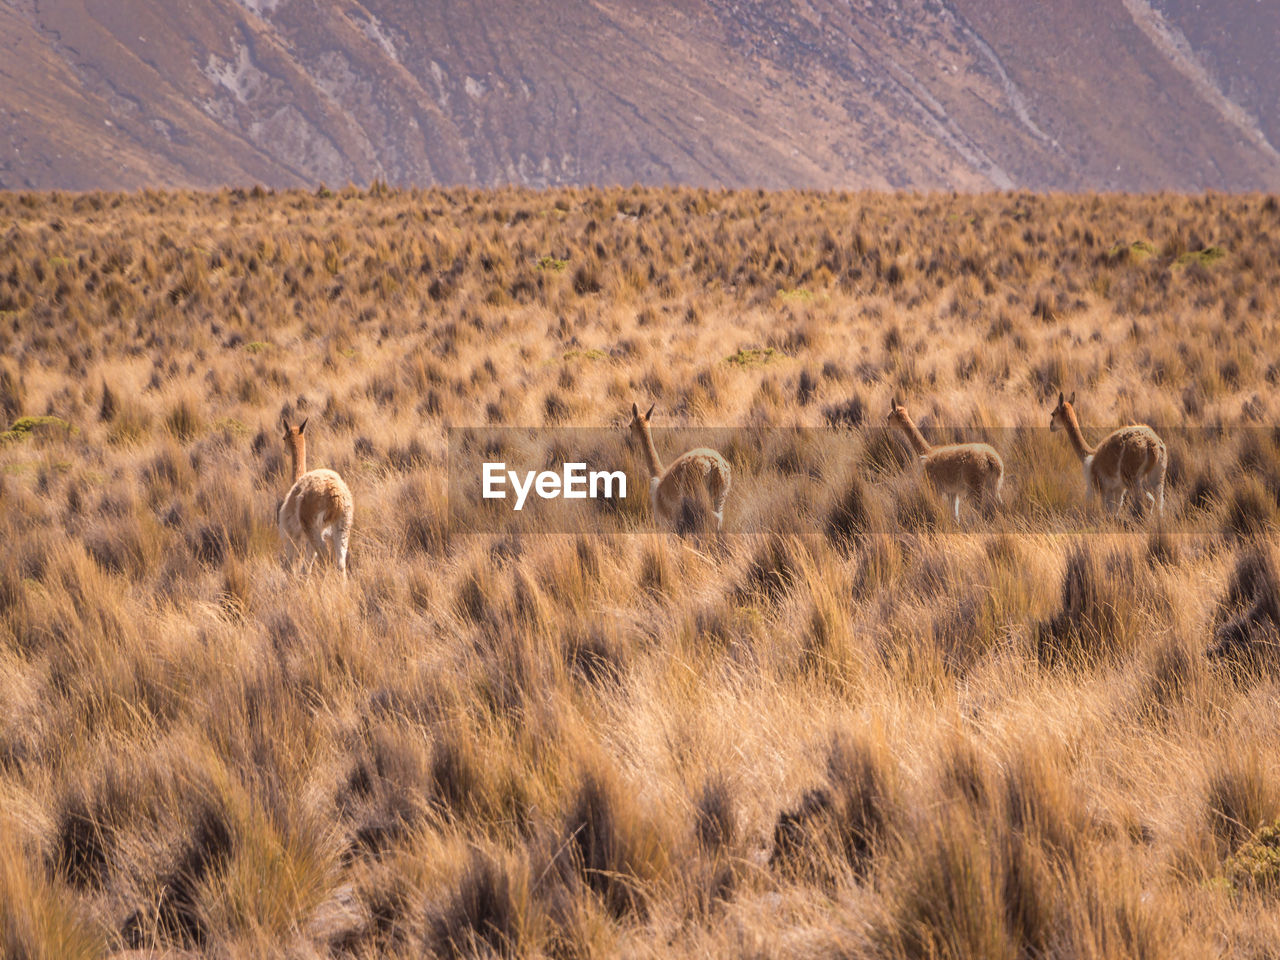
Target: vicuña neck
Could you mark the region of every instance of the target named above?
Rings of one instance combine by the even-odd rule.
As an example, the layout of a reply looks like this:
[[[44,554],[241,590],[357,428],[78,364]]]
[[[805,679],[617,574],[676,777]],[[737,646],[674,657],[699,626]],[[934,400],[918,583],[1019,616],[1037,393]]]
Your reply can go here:
[[[664,469],[657,452],[652,438],[650,426],[646,423],[642,427],[642,433],[645,457],[652,477],[658,477],[662,476]]]
[[[1082,460],[1095,453],[1095,448],[1088,445],[1083,436],[1074,409],[1068,408],[1065,412],[1065,428],[1073,448]]]
[[[925,456],[932,450],[931,446],[915,424],[910,418],[906,417],[900,423],[901,428],[907,436],[912,447],[918,456]]]
[[[300,438],[290,445],[290,449],[293,468],[293,476],[295,482],[303,476],[306,472],[306,453],[305,442]]]

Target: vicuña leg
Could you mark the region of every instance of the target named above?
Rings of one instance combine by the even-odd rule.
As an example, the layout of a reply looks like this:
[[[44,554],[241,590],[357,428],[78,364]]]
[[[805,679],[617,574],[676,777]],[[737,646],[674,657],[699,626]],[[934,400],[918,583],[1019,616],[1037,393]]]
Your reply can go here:
[[[1146,475],[1143,479],[1146,497],[1152,507],[1159,516],[1163,516],[1164,498],[1164,473],[1163,464],[1157,463]]]
[[[314,525],[307,530],[307,533],[312,553],[308,566],[308,572],[316,559],[325,557],[329,552],[325,543],[322,530],[318,525]]]
[[[305,576],[309,576],[311,569],[314,564],[317,554],[313,545],[308,538],[303,544],[299,551],[301,556],[300,562],[295,572],[300,572]]]
[[[344,579],[347,577],[347,561],[350,532],[350,523],[340,522],[334,539],[336,563]]]

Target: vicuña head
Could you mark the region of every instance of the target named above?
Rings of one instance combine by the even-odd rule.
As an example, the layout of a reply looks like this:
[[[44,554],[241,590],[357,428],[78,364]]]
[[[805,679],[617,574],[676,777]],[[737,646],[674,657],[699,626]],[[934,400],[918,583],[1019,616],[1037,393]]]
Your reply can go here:
[[[1138,424],[1122,427],[1109,434],[1095,447],[1090,446],[1083,436],[1074,407],[1075,392],[1067,399],[1061,391],[1051,415],[1050,431],[1065,430],[1072,446],[1082,462],[1086,486],[1086,498],[1091,500],[1095,493],[1101,495],[1104,505],[1116,512],[1120,510],[1129,494],[1133,494],[1136,502],[1150,502],[1162,516],[1164,507],[1164,484],[1168,459],[1166,446],[1150,426]]]
[[[664,467],[659,457],[651,435],[650,421],[655,404],[642,414],[637,404],[632,402],[632,420],[628,424],[629,436],[644,454],[650,475],[650,495],[655,517],[667,522],[675,521],[688,500],[696,502],[703,497],[707,498],[718,529],[722,527],[724,506],[731,481],[731,468],[720,452],[707,448],[694,448],[682,454],[668,466]]]
[[[921,463],[929,482],[952,502],[955,519],[959,521],[960,499],[967,496],[977,506],[1001,501],[1005,466],[1000,454],[987,443],[965,443],[934,446],[928,443],[896,395],[892,400],[887,420],[890,425],[902,431]]]
[[[306,418],[295,428],[282,416],[283,437],[291,456],[294,482],[278,510],[278,526],[292,564],[301,554],[307,571],[318,556],[331,559],[345,578],[349,539],[353,516],[353,498],[346,484],[335,471],[327,469],[306,470]]]

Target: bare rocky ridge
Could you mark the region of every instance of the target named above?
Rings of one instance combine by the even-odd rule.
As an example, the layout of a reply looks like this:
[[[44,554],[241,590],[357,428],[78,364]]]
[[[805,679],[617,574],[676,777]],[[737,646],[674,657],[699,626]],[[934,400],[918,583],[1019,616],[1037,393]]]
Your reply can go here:
[[[1280,66],[1280,8],[1247,0],[1065,0],[1049,5],[1009,0],[520,0],[335,0],[7,0],[0,12],[0,187],[73,189],[259,182],[279,186],[384,180],[397,184],[683,183],[710,186],[1103,189],[1280,189]]]

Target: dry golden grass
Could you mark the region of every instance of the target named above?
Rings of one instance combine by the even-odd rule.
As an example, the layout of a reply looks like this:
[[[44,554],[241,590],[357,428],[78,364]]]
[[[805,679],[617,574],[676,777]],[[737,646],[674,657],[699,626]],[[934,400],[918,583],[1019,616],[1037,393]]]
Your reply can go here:
[[[1280,213],[1275,198],[819,195],[648,191],[391,191],[0,197],[0,418],[0,637],[0,956],[64,958],[143,949],[232,957],[516,954],[558,956],[1271,957],[1280,932],[1266,830],[1280,815],[1280,587],[1276,579]],[[726,454],[757,492],[726,510],[815,518],[814,535],[469,537],[451,528],[445,492],[448,425],[621,426],[633,400],[655,399],[672,426],[829,428],[856,456]],[[1169,516],[1160,531],[1134,519],[1086,524],[1080,466],[1064,440],[1038,463],[1005,448],[1012,529],[984,536],[980,518],[955,523],[880,432],[892,393],[900,390],[927,434],[943,426],[1002,445],[1001,427],[1045,427],[1058,389],[1076,390],[1086,433],[1139,419],[1170,430]],[[280,416],[310,416],[310,463],[339,470],[356,498],[350,581],[285,571],[273,511],[288,485]],[[794,504],[792,478],[825,470],[821,502]],[[1092,532],[1053,533],[1063,516]]]

